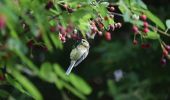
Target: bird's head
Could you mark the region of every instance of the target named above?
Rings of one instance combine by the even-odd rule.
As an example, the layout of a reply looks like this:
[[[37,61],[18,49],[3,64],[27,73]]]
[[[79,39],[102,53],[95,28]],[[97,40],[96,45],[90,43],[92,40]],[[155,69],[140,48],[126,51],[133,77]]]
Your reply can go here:
[[[81,43],[82,45],[88,48],[89,48],[89,44],[87,40],[83,39],[82,38]]]

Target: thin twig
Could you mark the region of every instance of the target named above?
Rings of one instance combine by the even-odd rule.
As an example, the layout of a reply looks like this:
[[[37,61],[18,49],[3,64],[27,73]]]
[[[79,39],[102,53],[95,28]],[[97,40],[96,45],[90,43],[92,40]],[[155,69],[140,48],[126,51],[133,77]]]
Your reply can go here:
[[[111,12],[111,14],[116,15],[121,17],[125,17],[123,16],[125,15],[117,13],[113,12]]]

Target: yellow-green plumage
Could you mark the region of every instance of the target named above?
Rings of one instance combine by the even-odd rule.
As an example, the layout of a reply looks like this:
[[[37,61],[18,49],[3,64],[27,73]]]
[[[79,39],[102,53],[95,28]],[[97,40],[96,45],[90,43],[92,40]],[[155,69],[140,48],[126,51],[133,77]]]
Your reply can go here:
[[[70,56],[71,61],[70,65],[67,70],[66,73],[68,75],[69,75],[73,67],[78,65],[79,64],[87,57],[89,49],[89,44],[86,40],[82,39],[81,43],[75,48],[71,51]]]
[[[86,50],[87,48],[81,45],[79,45],[71,51],[70,56],[71,61],[72,60],[76,60],[80,59],[80,58],[82,55],[83,54],[88,50]]]

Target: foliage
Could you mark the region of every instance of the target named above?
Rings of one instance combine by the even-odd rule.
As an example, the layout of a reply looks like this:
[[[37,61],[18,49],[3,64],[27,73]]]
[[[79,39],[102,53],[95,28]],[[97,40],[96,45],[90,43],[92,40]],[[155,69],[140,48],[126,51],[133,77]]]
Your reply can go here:
[[[40,90],[40,86],[38,86],[35,80],[39,80],[50,83],[50,85],[54,85],[57,91],[61,94],[63,99],[68,99],[70,94],[65,93],[68,91],[76,97],[72,98],[87,99],[93,97],[93,93],[95,94],[96,90],[92,87],[92,83],[87,83],[93,75],[92,80],[96,75],[107,72],[110,77],[114,69],[112,65],[123,66],[120,61],[126,62],[123,64],[131,64],[127,66],[137,66],[136,70],[140,67],[137,63],[147,66],[142,57],[138,59],[138,62],[132,62],[124,55],[129,55],[133,60],[138,54],[134,50],[138,51],[139,47],[134,47],[128,43],[123,46],[122,41],[113,40],[115,30],[121,30],[122,23],[126,22],[131,24],[137,28],[134,32],[134,40],[136,40],[140,37],[139,42],[144,49],[149,46],[144,42],[148,40],[151,44],[154,40],[155,42],[153,50],[155,53],[154,48],[158,49],[158,44],[160,44],[163,51],[161,61],[166,64],[166,59],[170,59],[169,53],[170,47],[162,37],[166,36],[169,37],[168,31],[170,27],[169,19],[166,21],[166,25],[148,9],[147,5],[142,0],[119,0],[116,2],[105,2],[101,0],[53,0],[49,1],[43,0],[0,0],[0,65],[1,70],[0,75],[0,87],[3,86],[0,90],[0,98],[4,99],[17,98],[15,94],[22,93],[21,97],[17,99],[30,99],[43,100],[44,98]],[[105,85],[108,89],[97,93],[99,99],[105,94],[110,97],[116,100],[130,100],[157,99],[153,95],[157,93],[151,93],[148,87],[151,85],[158,83],[164,80],[168,82],[165,73],[165,79],[160,79],[156,81],[148,71],[146,73],[153,78],[142,79],[136,75],[137,73],[131,71],[127,68],[122,68],[123,70],[130,71],[122,81],[118,82],[112,79],[107,79]],[[86,77],[86,81],[81,77],[73,73],[69,74],[71,75],[66,77],[64,69],[60,66],[65,64],[70,57],[65,58],[69,48],[74,44],[78,42],[81,38],[85,38],[95,42],[96,38],[100,39],[103,37],[107,40],[112,40],[111,42],[103,42],[103,39],[100,45],[96,43],[96,46],[92,45],[95,48],[91,50],[90,58],[95,58],[95,60],[91,60],[91,64],[84,64],[90,68],[81,73],[88,74]],[[156,60],[151,52],[145,52],[152,55],[148,59]],[[116,19],[117,17],[123,17],[123,22]],[[139,52],[141,55],[146,53]],[[159,98],[165,95],[161,94]],[[148,19],[144,19],[145,15]],[[10,87],[10,89],[6,89],[6,87]],[[143,23],[150,23],[144,25]],[[95,85],[100,83],[96,82]],[[140,16],[140,19],[136,18]],[[101,66],[101,69],[97,68]]]

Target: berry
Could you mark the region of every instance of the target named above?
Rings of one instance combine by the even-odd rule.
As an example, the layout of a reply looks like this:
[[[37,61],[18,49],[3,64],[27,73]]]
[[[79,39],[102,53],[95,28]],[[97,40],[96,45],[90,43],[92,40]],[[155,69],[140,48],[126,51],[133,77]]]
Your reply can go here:
[[[62,30],[64,29],[61,25],[57,25],[57,30],[61,31]]]
[[[140,46],[144,49],[152,47],[151,46],[151,45],[147,43],[144,43]]]
[[[65,4],[62,6],[66,9],[69,7],[67,6],[69,5]]]
[[[32,48],[34,43],[34,41],[32,40],[28,41],[27,44],[28,48]]]
[[[98,24],[100,30],[103,30],[104,29],[104,25],[101,23],[102,24]]]
[[[4,15],[0,15],[0,29],[3,29],[6,25],[6,19]]]
[[[50,31],[53,32],[57,31],[56,30],[56,28],[57,27],[54,26],[50,27]]]
[[[115,27],[114,25],[109,25],[109,30],[114,31]]]
[[[136,45],[138,44],[138,41],[137,40],[133,40],[133,44]]]
[[[97,32],[99,36],[102,36],[102,32],[100,31]]]
[[[72,34],[71,37],[71,38],[75,40],[79,40],[79,38],[76,34]]]
[[[45,7],[48,11],[49,9],[54,7],[54,5],[52,1],[49,1],[46,5]]]
[[[109,15],[110,18],[114,18],[114,15]]]
[[[143,26],[146,28],[148,28],[149,24],[147,22],[143,22]]]
[[[91,27],[91,29],[92,33],[96,33],[98,31],[97,27],[93,26],[95,27]]]
[[[110,39],[111,41],[111,33],[109,32],[105,32],[105,39],[109,41]]]
[[[168,52],[170,52],[170,45],[166,45],[166,47],[165,47]]]
[[[114,7],[110,7],[109,10],[111,12],[112,12],[116,9]]]
[[[166,56],[168,56],[168,52],[165,48],[163,51],[163,55]]]
[[[143,14],[140,16],[141,20],[145,21],[147,18],[148,17],[144,14]]]
[[[162,65],[166,65],[166,59],[164,58],[162,58],[160,62]]]
[[[143,32],[146,33],[150,32],[149,31],[149,29],[148,28],[144,28]]]
[[[3,75],[0,76],[0,81],[3,81],[5,79]]]
[[[66,38],[65,37],[61,37],[61,41],[64,42],[66,42]]]
[[[117,29],[118,28],[123,27],[121,26],[123,25],[119,22],[114,25]]]
[[[137,20],[139,20],[139,16],[135,14],[133,14],[132,17],[132,19]]]
[[[133,26],[133,28],[132,29],[135,34],[137,34],[139,31],[137,26]]]
[[[68,11],[69,13],[73,13],[75,10],[71,8],[68,8]]]

